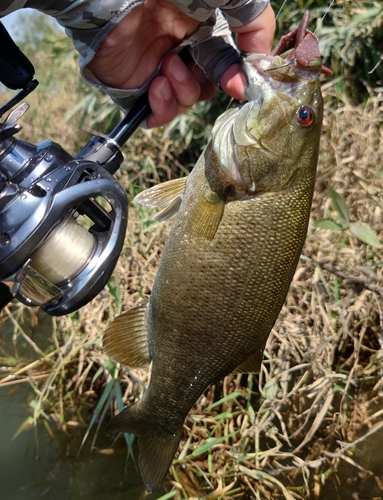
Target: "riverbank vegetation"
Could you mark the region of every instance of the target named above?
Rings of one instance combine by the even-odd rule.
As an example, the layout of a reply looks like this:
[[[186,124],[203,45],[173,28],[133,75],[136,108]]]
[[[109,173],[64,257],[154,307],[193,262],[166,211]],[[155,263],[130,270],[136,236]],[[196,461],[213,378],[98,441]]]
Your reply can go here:
[[[383,470],[373,459],[374,444],[383,442],[383,271],[383,236],[382,213],[383,173],[383,89],[382,38],[377,36],[383,19],[380,4],[336,1],[317,33],[336,76],[323,80],[325,107],[319,166],[308,235],[286,302],[267,342],[260,375],[231,376],[206,391],[193,408],[185,423],[182,442],[167,478],[165,498],[256,499],[343,499],[357,498],[364,493],[370,498],[383,498]],[[84,424],[83,445],[99,452],[98,436],[112,415],[141,396],[150,377],[149,370],[131,370],[115,363],[102,352],[102,334],[113,318],[149,295],[171,223],[152,222],[150,210],[130,204],[128,229],[124,249],[109,284],[97,298],[77,312],[61,318],[50,318],[40,311],[14,302],[2,314],[0,349],[1,387],[27,383],[32,387],[31,414],[18,431],[22,432],[40,420],[52,433]],[[28,99],[32,109],[22,118],[22,138],[33,143],[50,137],[74,155],[93,133],[107,132],[118,119],[119,113],[104,96],[86,87],[79,79],[69,40],[48,28],[41,39],[25,41],[42,85]],[[228,105],[227,97],[219,94],[213,103],[200,104],[163,129],[138,131],[124,149],[125,161],[117,176],[131,201],[137,192],[156,183],[187,174],[204,146],[214,120]],[[285,33],[299,21],[303,9],[310,8],[315,26],[327,8],[320,2],[298,2],[297,10],[284,6],[278,29]],[[129,460],[133,460],[135,446],[133,437],[127,435],[111,443],[112,451],[127,446]],[[46,324],[48,335],[41,343],[33,338],[37,322]]]

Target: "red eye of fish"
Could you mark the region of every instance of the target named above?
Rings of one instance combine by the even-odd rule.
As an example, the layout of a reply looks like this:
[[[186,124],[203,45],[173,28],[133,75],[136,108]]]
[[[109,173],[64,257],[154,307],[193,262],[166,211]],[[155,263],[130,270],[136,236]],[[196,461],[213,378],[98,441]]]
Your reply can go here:
[[[298,124],[302,127],[307,127],[311,125],[313,123],[314,119],[314,114],[311,108],[307,106],[302,106],[297,110],[296,115],[296,120]]]

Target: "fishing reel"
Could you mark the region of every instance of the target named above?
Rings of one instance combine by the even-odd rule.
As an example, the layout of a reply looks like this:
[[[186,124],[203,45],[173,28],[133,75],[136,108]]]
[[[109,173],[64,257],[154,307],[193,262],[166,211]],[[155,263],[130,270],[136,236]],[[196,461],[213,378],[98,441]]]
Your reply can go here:
[[[39,306],[51,315],[62,315],[77,310],[95,297],[107,283],[118,259],[123,245],[127,223],[127,200],[125,192],[113,176],[123,161],[122,146],[147,115],[149,111],[147,97],[143,97],[129,113],[106,138],[94,136],[74,158],[57,144],[47,140],[35,145],[23,141],[14,136],[22,129],[17,121],[29,106],[24,103],[15,108],[0,125],[0,310],[14,297],[29,306]],[[8,111],[15,106],[39,84],[34,78],[34,67],[14,43],[0,22],[0,81],[13,90],[22,90],[0,109],[0,119]]]

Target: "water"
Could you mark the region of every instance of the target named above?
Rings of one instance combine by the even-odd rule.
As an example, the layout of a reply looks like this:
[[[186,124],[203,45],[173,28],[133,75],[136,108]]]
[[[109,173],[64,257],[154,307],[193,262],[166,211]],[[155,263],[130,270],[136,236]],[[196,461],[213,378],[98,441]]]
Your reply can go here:
[[[20,426],[32,412],[27,403],[30,394],[26,383],[11,388],[0,388],[0,480],[2,500],[32,500],[36,499],[73,500],[81,499],[98,500],[114,499],[137,500],[143,498],[154,500],[164,494],[163,490],[151,495],[145,496],[142,480],[132,460],[126,461],[126,449],[118,450],[112,454],[89,453],[88,449],[78,454],[84,428],[69,428],[69,432],[55,431],[53,437],[48,432],[43,424],[23,432],[13,440],[12,438]],[[107,448],[111,441],[102,435],[97,443],[100,448]]]
[[[36,396],[27,382],[0,388],[0,500],[75,500],[79,499],[100,500],[138,500],[142,499],[155,500],[164,494],[165,490],[161,489],[152,495],[145,495],[143,483],[135,464],[131,459],[127,461],[126,448],[118,449],[110,448],[111,440],[105,434],[104,429],[100,430],[96,443],[99,453],[89,451],[93,435],[89,437],[83,451],[79,454],[81,442],[87,426],[68,427],[66,431],[58,428],[54,422],[50,423],[51,433],[41,421],[36,428],[29,428],[13,438],[19,427],[34,413],[29,404]],[[36,329],[23,323],[24,330],[44,350],[51,342],[52,318],[40,312]],[[1,350],[12,357],[12,326],[7,322],[0,326]],[[24,342],[17,342],[18,356],[33,357],[31,346]]]
[[[381,428],[361,442],[352,450],[346,454],[346,459],[340,459],[337,469],[337,473],[329,477],[321,490],[320,500],[383,500],[383,462],[382,458],[383,440],[383,428]],[[345,460],[349,457],[364,469],[367,473],[357,468],[353,465]]]

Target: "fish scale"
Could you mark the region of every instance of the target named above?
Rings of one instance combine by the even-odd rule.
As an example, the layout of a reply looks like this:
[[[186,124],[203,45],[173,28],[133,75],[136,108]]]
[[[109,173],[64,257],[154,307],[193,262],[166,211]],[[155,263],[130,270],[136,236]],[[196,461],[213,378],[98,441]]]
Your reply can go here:
[[[165,206],[159,221],[178,211],[166,244],[148,303],[123,314],[110,325],[104,340],[105,349],[115,359],[129,364],[129,352],[134,353],[135,367],[152,361],[151,379],[147,390],[138,402],[124,409],[109,425],[108,432],[132,432],[138,435],[140,469],[148,492],[158,487],[167,471],[182,436],[183,422],[193,404],[208,386],[216,383],[231,372],[258,372],[264,346],[285,299],[305,240],[315,179],[322,115],[322,103],[319,84],[321,61],[308,69],[306,79],[301,67],[295,72],[294,64],[287,66],[280,57],[250,56],[245,71],[257,92],[253,97],[251,82],[248,91],[249,102],[221,116],[213,128],[211,141],[186,180],[174,180],[137,195],[136,201],[147,206]],[[278,72],[277,90],[273,90],[273,72]],[[273,70],[264,72],[265,60]],[[285,82],[288,99],[283,92]],[[259,98],[259,92],[264,92],[263,100]],[[281,102],[284,107],[281,120]]]

